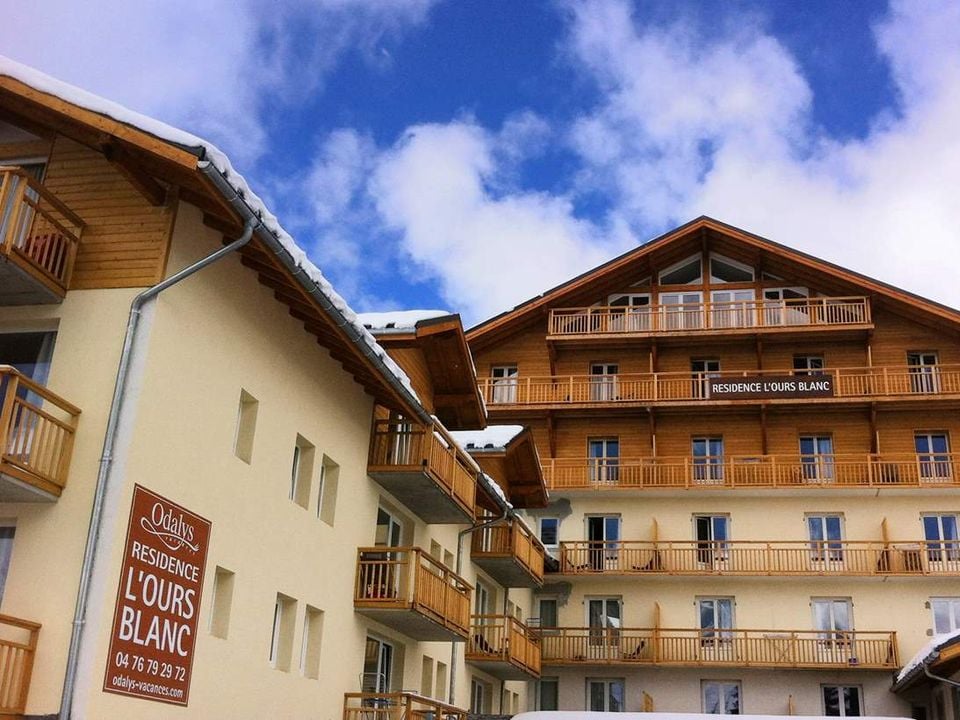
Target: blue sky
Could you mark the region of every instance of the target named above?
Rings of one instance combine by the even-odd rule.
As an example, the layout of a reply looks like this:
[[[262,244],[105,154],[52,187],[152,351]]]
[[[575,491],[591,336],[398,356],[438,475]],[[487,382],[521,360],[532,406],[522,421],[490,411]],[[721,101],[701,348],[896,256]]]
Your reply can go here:
[[[129,3],[96,0],[80,9],[67,0],[52,0],[22,9],[0,31],[0,53],[213,140],[224,149],[357,310],[440,307],[461,311],[469,324],[489,316],[700,214],[707,214],[954,305],[960,305],[955,269],[960,256],[955,190],[960,179],[960,4],[954,0],[899,1],[631,2],[627,0],[219,0]]]

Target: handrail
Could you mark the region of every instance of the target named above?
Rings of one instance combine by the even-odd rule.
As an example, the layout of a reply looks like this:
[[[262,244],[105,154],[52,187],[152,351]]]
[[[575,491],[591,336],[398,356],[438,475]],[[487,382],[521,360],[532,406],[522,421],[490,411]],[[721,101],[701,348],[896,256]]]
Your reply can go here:
[[[379,419],[375,421],[368,463],[370,472],[425,469],[453,499],[472,516],[476,504],[476,490],[477,484],[474,461],[457,444],[439,423],[429,426],[391,419]]]
[[[734,665],[742,667],[853,668],[883,669],[899,667],[896,633],[891,631],[694,628],[544,628],[540,629],[543,665],[574,664],[592,665],[613,664],[690,665]]]
[[[865,453],[822,455],[676,456],[668,457],[566,458],[544,459],[542,465],[546,484],[549,489],[721,489],[726,488],[755,489],[880,488],[903,487],[942,488],[960,485],[960,453],[886,454]]]
[[[467,644],[466,658],[476,660],[495,660],[512,663],[534,674],[540,674],[541,658],[538,636],[519,620],[509,615],[471,615],[470,637]]]
[[[378,607],[392,609],[411,609],[430,616],[440,624],[465,635],[469,628],[471,584],[418,547],[398,547],[374,546],[358,548],[357,570],[355,583],[354,602],[357,607]]]
[[[66,484],[76,428],[80,409],[11,366],[0,365],[0,472],[5,472],[44,491],[59,495]]]
[[[493,408],[505,405],[549,405],[610,404],[689,401],[702,402],[710,401],[709,380],[714,378],[773,377],[791,375],[804,378],[809,375],[791,369],[763,369],[698,373],[681,371],[595,375],[513,376],[509,378],[479,378],[478,383],[486,403]],[[832,377],[834,397],[843,398],[954,395],[960,394],[960,364],[943,364],[932,366],[883,366],[827,368],[817,372]],[[725,400],[722,402],[757,402],[753,400]]]
[[[624,540],[620,541],[564,541],[560,543],[560,573],[579,575],[605,574],[610,575],[663,575],[800,576],[843,575],[866,576],[960,576],[960,541],[850,541],[846,540],[768,541],[640,541]]]
[[[67,291],[85,222],[53,193],[20,167],[0,166],[0,254],[16,257],[25,263],[31,273],[36,275],[61,295]]]
[[[870,299],[863,296],[819,297],[772,300],[761,299],[653,305],[629,307],[619,306],[594,306],[551,309],[547,334],[554,337],[637,334],[641,335],[691,331],[722,331],[734,329],[750,329],[871,325]]]
[[[344,707],[343,720],[413,720],[419,718],[432,718],[436,720],[467,720],[467,711],[458,707],[411,692],[385,692],[383,693],[346,693],[344,697]]]
[[[34,660],[39,638],[41,624],[8,615],[0,614],[0,628],[7,626],[26,633],[26,641],[17,641],[6,638],[0,639],[0,713],[18,715],[24,713],[30,686]]]
[[[471,545],[471,554],[474,559],[493,558],[513,558],[529,571],[537,580],[542,580],[544,572],[545,549],[542,543],[525,524],[513,518],[509,518],[482,528],[473,534]]]

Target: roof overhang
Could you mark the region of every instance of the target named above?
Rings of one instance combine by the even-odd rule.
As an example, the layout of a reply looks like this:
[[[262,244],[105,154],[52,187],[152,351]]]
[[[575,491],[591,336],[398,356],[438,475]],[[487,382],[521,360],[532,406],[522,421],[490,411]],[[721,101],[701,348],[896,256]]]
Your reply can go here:
[[[960,671],[960,632],[937,644],[933,649],[925,648],[920,651],[925,657],[917,656],[910,664],[910,669],[895,680],[891,691],[898,693],[905,691],[916,686],[932,682],[924,671],[924,665],[934,675],[948,678]]]
[[[477,463],[484,472],[492,476],[504,490],[511,504],[518,508],[536,508],[545,507],[548,502],[548,495],[538,454],[532,432],[528,428],[524,428],[503,447],[477,447],[468,445],[465,449]],[[488,510],[494,510],[492,499],[478,495],[478,502]]]

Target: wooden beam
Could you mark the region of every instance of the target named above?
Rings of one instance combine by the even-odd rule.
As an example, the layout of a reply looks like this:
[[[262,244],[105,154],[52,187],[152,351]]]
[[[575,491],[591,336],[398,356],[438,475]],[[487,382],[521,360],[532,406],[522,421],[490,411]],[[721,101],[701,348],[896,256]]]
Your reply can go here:
[[[546,416],[548,436],[550,455],[551,459],[556,458],[556,430],[555,417],[553,413],[547,410]]]

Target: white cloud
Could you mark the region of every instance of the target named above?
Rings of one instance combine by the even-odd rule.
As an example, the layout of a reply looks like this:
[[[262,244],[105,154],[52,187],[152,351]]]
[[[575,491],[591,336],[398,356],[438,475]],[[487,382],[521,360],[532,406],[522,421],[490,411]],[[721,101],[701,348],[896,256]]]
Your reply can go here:
[[[956,190],[960,183],[960,77],[960,34],[960,5],[950,0],[922,3],[894,2],[886,19],[875,29],[879,52],[889,62],[902,105],[878,115],[867,138],[837,142],[812,125],[812,92],[790,52],[759,25],[745,24],[735,31],[716,31],[709,38],[685,25],[642,27],[622,1],[568,4],[571,15],[570,55],[602,90],[603,101],[574,124],[570,139],[585,165],[579,179],[581,190],[604,190],[614,197],[615,211],[637,228],[662,228],[705,213],[958,307],[960,288],[954,277],[960,254],[960,225],[956,217]]]
[[[301,101],[304,93],[316,90],[341,54],[348,49],[359,49],[372,58],[383,56],[372,51],[380,38],[424,20],[433,0],[286,0],[280,3],[263,0],[149,0],[142,2],[103,0],[81,4],[70,0],[18,3],[15,11],[7,11],[0,26],[0,52],[59,78],[220,143],[242,166],[255,161],[268,145],[263,118],[270,104]]]

